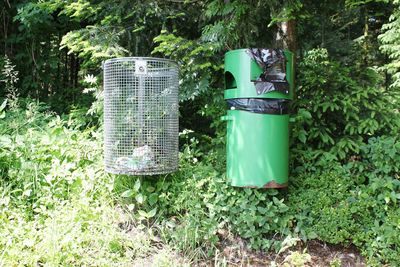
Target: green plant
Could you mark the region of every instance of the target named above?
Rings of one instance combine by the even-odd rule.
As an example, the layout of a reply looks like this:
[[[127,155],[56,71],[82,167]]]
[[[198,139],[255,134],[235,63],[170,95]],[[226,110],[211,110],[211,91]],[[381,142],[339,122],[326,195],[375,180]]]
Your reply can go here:
[[[350,191],[355,185],[354,180],[347,176],[345,172],[338,169],[315,175],[311,175],[307,172],[296,178],[296,184],[290,189],[289,202],[290,211],[293,215],[295,225],[294,230],[303,240],[317,238],[334,244],[350,242],[356,226],[350,208],[350,204],[347,199],[351,196]]]
[[[219,53],[215,44],[211,42],[197,41],[189,40],[175,35],[164,30],[153,40],[159,45],[153,50],[152,54],[159,53],[176,60],[181,68],[181,73],[182,81],[180,93],[180,99],[183,100],[193,99],[208,89],[211,83],[216,82],[215,80],[221,81],[222,74],[221,73],[222,69],[221,54]],[[220,73],[220,75],[213,76],[209,75],[212,73]]]
[[[131,216],[114,205],[113,189],[114,185],[113,177],[104,173],[102,165],[102,151],[101,132],[90,129],[82,130],[71,126],[69,122],[45,111],[49,108],[28,100],[19,99],[19,106],[4,111],[0,123],[0,265],[9,266],[33,266],[40,265],[63,266],[123,266],[139,264],[144,259],[158,253],[159,249],[151,244],[154,237],[150,232],[141,230],[133,226]],[[171,249],[164,245],[165,250],[172,253],[158,257],[158,262],[171,262],[175,265],[180,264],[181,259],[173,254]]]
[[[306,250],[305,248],[303,252],[295,251],[296,252],[292,252],[284,259],[284,263],[283,266],[286,267],[293,267],[291,266],[298,267],[305,266],[306,264],[311,262],[311,255],[306,252]]]
[[[400,240],[397,238],[398,224],[400,217],[398,210],[398,204],[400,200],[399,164],[398,160],[400,149],[399,142],[396,137],[388,137],[382,136],[375,138],[370,138],[367,144],[362,145],[360,157],[358,160],[348,163],[346,166],[353,175],[362,176],[367,183],[354,191],[354,196],[350,199],[353,203],[352,211],[355,217],[359,222],[361,231],[354,238],[354,242],[363,248],[363,252],[372,264],[378,264],[382,261],[386,261],[394,264],[399,264],[398,257]]]
[[[331,261],[330,262],[330,267],[340,267],[341,265],[341,260],[337,258],[336,258]]]
[[[211,150],[204,151],[205,144],[199,142],[192,131],[185,131],[180,134],[184,145],[180,156],[180,171],[170,175],[158,177],[158,179],[128,180],[128,177],[120,180],[126,182],[124,189],[120,191],[124,197],[128,196],[126,204],[129,207],[130,204],[135,215],[139,219],[141,215],[137,211],[142,210],[148,213],[156,209],[156,213],[148,218],[142,218],[145,225],[158,225],[160,235],[191,257],[200,258],[215,253],[217,245],[226,237],[219,233],[226,231],[244,238],[251,249],[274,249],[278,252],[287,247],[287,240],[281,237],[291,235],[305,240],[317,239],[334,244],[356,244],[371,264],[382,262],[396,263],[397,243],[394,228],[398,219],[395,208],[398,202],[399,180],[383,175],[374,175],[374,172],[384,174],[385,165],[380,164],[380,161],[371,160],[376,167],[364,167],[363,172],[351,164],[342,164],[327,152],[309,151],[304,155],[303,164],[308,167],[298,169],[296,176],[292,177],[288,193],[275,190],[256,190],[257,189],[233,188],[226,183],[224,175],[219,170],[224,170],[224,150],[214,145]],[[397,151],[396,141],[384,138],[372,139],[369,144],[361,145],[362,161],[357,164],[370,164],[370,159],[388,158],[387,163],[395,168]],[[385,156],[384,151],[393,156]],[[396,149],[393,153],[388,147]],[[390,175],[396,174],[390,169]],[[217,138],[210,142],[218,142]],[[312,155],[317,154],[318,160]]]
[[[17,100],[19,95],[16,85],[17,87],[18,80],[19,80],[18,76],[19,72],[15,70],[16,66],[12,64],[11,60],[9,59],[7,55],[4,58],[4,64],[1,72],[2,76],[2,78],[0,82],[4,83],[5,87],[6,96],[9,100],[9,105],[12,106],[16,106],[18,101]]]
[[[398,89],[400,86],[400,57],[397,46],[400,40],[399,37],[398,32],[400,29],[400,13],[399,9],[400,1],[394,0],[393,3],[395,7],[392,13],[389,18],[388,22],[382,26],[382,33],[378,37],[381,43],[380,50],[389,56],[390,60],[387,64],[382,67],[382,69],[390,74],[392,78],[390,85],[391,89]],[[399,94],[395,90],[398,102]]]
[[[289,190],[289,198],[287,204],[290,208],[289,212],[293,215],[294,231],[303,239],[316,238],[331,243],[352,243],[358,246],[371,265],[378,265],[383,262],[398,265],[398,248],[400,244],[396,234],[399,220],[398,205],[400,197],[400,182],[398,178],[398,163],[397,159],[399,150],[397,138],[383,137],[371,138],[367,144],[362,144],[360,148],[360,155],[354,158],[348,163],[342,165],[334,160],[326,161],[321,156],[318,161],[309,156],[304,157],[312,162],[309,167],[298,169],[299,173]]]
[[[380,177],[378,178],[392,177],[398,179],[400,178],[400,142],[397,137],[390,137],[383,136],[379,137],[373,137],[369,139],[367,144],[362,144],[360,154],[361,160],[356,160],[348,164],[348,167],[354,170],[360,175],[364,174],[368,178]]]
[[[380,78],[377,72],[372,68],[361,71],[344,65],[330,58],[326,49],[315,49],[308,52],[299,65],[300,76],[299,81],[300,86],[296,93],[298,97],[294,104],[294,108],[299,110],[294,128],[294,138],[308,146],[328,151],[338,159],[343,159],[353,154],[357,154],[363,142],[370,136],[385,133],[389,133],[400,125],[400,120],[395,116],[397,107],[393,102],[390,94],[380,86]]]
[[[219,240],[224,237],[218,234],[218,229],[225,229],[246,239],[250,247],[257,249],[280,249],[281,240],[274,233],[289,234],[288,226],[291,217],[287,215],[288,208],[285,203],[284,199],[277,190],[262,190],[233,188],[226,183],[224,176],[219,170],[223,169],[224,163],[221,159],[225,154],[223,150],[219,149],[207,152],[207,154],[197,147],[199,143],[197,139],[188,137],[188,142],[180,156],[180,169],[177,173],[153,180],[142,180],[140,186],[138,180],[134,183],[127,181],[125,177],[121,177],[117,189],[121,192],[121,196],[128,198],[127,207],[134,207],[135,211],[141,210],[147,213],[157,208],[157,212],[149,219],[159,225],[161,234],[164,238],[189,255],[200,248],[208,255],[214,251]],[[182,137],[192,134],[191,132],[185,132]]]

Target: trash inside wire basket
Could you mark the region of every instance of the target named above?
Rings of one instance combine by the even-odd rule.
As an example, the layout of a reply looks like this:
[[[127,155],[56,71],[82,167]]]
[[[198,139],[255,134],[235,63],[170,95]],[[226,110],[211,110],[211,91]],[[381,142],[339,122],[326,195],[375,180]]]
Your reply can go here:
[[[117,58],[108,60],[103,64],[104,72],[104,156],[105,168],[107,172],[118,174],[143,175],[161,174],[176,171],[178,166],[178,66],[172,61],[164,59],[127,57],[129,58]]]

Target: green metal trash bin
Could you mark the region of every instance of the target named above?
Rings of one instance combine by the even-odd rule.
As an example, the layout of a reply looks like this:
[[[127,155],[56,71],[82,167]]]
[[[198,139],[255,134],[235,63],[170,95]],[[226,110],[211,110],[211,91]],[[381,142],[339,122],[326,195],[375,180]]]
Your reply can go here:
[[[293,95],[293,54],[288,51],[265,49],[241,49],[228,52],[225,56],[225,89],[224,96],[229,108],[226,115],[222,119],[227,121],[227,177],[232,186],[262,188],[282,188],[287,186],[289,167],[289,110],[288,105]]]

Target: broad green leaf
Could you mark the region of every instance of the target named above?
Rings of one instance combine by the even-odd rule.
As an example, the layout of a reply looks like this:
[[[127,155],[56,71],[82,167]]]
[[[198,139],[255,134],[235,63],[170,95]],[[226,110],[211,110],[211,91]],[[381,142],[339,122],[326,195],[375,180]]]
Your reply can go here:
[[[134,191],[130,189],[125,191],[121,194],[121,197],[126,198],[130,197],[134,195]]]
[[[135,196],[136,201],[140,204],[143,204],[144,200],[144,196],[141,194],[139,194]]]
[[[135,181],[134,189],[137,193],[138,192],[141,186],[141,182],[139,178]]]
[[[157,208],[152,209],[151,211],[149,211],[147,215],[148,215],[148,218],[151,218],[155,216],[157,211]]]

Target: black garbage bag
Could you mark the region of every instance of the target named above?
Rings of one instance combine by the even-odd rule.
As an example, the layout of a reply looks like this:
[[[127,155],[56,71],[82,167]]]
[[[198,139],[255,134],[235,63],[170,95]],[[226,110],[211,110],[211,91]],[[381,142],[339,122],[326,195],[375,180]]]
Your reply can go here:
[[[239,98],[235,99],[227,99],[228,109],[234,109],[247,111],[255,113],[281,115],[289,113],[289,100],[283,99],[259,98]]]
[[[256,61],[259,66],[263,69],[263,73],[255,80],[252,80],[255,84],[257,95],[263,94],[272,91],[278,91],[287,94],[289,93],[289,84],[286,78],[286,59],[283,50],[279,49],[274,49],[254,48],[252,49],[247,49],[246,51],[249,56]]]

